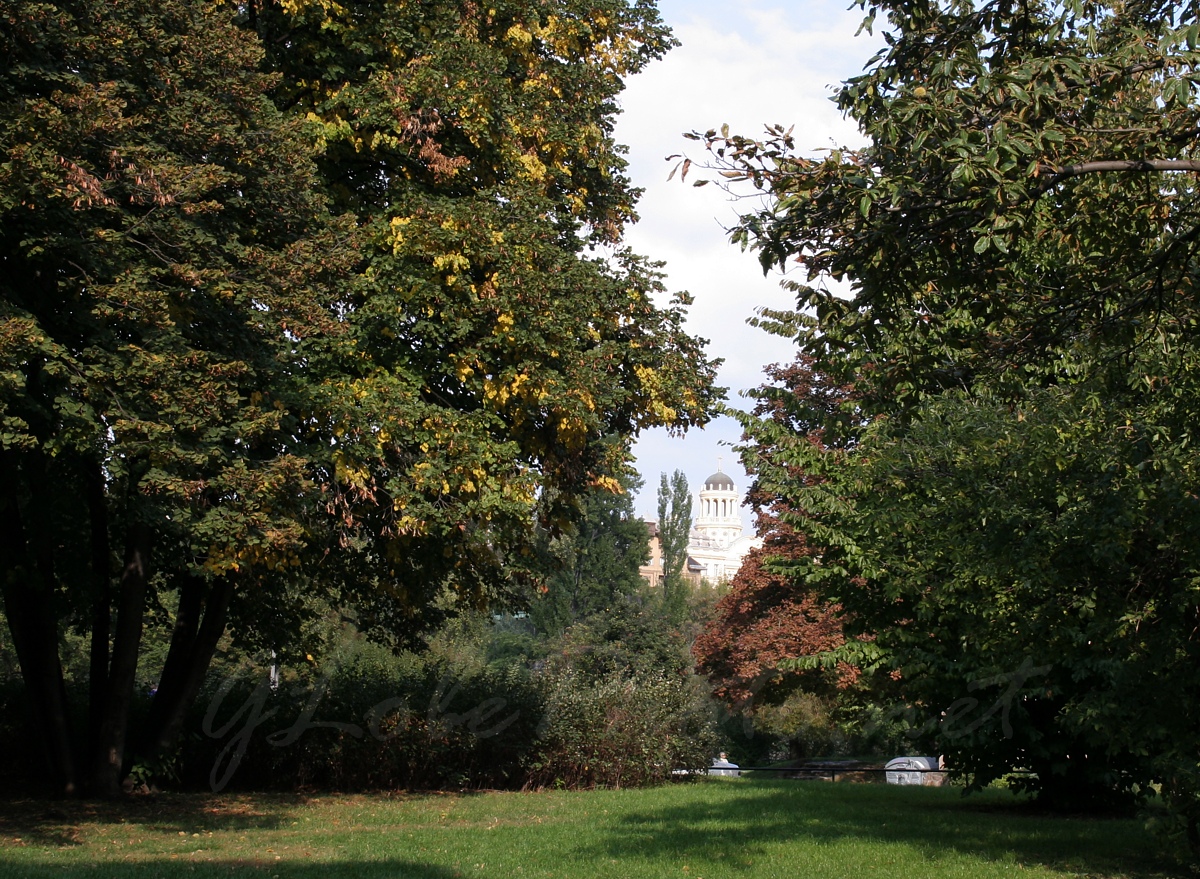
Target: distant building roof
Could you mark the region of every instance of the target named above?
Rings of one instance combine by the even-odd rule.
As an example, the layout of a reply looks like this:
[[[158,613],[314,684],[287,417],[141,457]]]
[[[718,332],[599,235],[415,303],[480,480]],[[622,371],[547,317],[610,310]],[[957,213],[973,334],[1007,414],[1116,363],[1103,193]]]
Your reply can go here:
[[[735,484],[729,476],[719,470],[705,479],[704,485],[706,490],[735,490]]]

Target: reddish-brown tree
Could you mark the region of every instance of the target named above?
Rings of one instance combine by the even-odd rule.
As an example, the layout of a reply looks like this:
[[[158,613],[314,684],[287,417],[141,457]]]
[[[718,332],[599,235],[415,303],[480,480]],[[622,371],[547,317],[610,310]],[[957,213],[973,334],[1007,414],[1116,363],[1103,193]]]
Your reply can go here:
[[[756,480],[747,497],[755,512],[758,533],[763,536],[764,545],[748,554],[729,591],[717,604],[715,617],[697,639],[693,649],[698,669],[713,681],[716,696],[736,710],[753,712],[756,704],[780,701],[798,687],[827,692],[852,685],[858,678],[858,670],[845,662],[830,670],[781,671],[780,663],[836,649],[844,643],[840,606],[823,602],[785,572],[790,562],[822,553],[793,523],[797,517],[786,499]],[[832,423],[838,418],[847,391],[829,384],[803,359],[785,367],[775,366],[766,369],[770,383],[757,391],[754,417],[769,420],[802,440],[823,448]],[[774,450],[748,446],[741,451],[751,469],[757,456],[774,454]]]
[[[812,549],[803,536],[782,523],[764,547],[751,551],[733,581],[731,591],[718,602],[716,617],[697,638],[693,649],[699,670],[713,680],[715,696],[737,709],[751,708],[755,700],[799,686],[801,676],[812,673],[779,671],[779,662],[838,648],[844,641],[838,605],[825,605],[782,575],[771,572],[771,559],[783,556],[811,555]],[[838,668],[838,683],[844,686],[854,682],[858,670],[843,664]]]

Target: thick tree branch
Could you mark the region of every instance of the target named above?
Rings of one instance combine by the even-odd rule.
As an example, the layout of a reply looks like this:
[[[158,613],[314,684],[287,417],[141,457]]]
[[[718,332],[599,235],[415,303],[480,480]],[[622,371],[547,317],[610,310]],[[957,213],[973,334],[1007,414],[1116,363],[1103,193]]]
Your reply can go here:
[[[177,746],[187,713],[200,690],[220,638],[225,631],[229,606],[236,584],[234,575],[223,576],[208,584],[201,578],[190,574],[184,575],[180,590],[179,614],[170,647],[146,726],[144,753],[154,761],[169,757]]]
[[[1169,171],[1200,172],[1200,160],[1184,159],[1147,159],[1143,160],[1099,160],[1061,166],[1044,164],[1039,166],[1039,173],[1051,175],[1051,186],[1063,179],[1095,173],[1122,172],[1154,172]]]

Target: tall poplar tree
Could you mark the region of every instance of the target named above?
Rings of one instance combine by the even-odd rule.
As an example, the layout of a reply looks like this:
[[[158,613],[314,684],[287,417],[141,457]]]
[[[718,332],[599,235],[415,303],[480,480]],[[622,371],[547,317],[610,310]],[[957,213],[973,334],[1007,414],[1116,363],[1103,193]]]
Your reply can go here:
[[[684,576],[684,572],[688,556],[687,551],[692,525],[692,496],[684,471],[676,469],[669,480],[664,472],[661,477],[657,498],[658,526],[663,563],[662,590],[662,603],[669,617],[677,621],[683,618],[688,587]]]

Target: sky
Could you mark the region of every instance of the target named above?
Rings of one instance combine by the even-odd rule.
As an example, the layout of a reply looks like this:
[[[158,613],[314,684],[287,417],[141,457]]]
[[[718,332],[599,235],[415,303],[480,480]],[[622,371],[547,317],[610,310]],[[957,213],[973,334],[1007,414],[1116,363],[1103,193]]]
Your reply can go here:
[[[682,44],[627,82],[616,130],[617,141],[628,146],[629,173],[634,185],[645,190],[637,210],[641,220],[628,231],[627,242],[636,252],[664,262],[668,291],[687,290],[695,297],[686,326],[689,332],[709,340],[709,356],[725,359],[717,382],[728,388],[728,402],[741,409],[750,405],[739,392],[762,384],[764,366],[792,360],[793,344],[746,324],[759,308],[793,308],[794,298],[780,287],[781,274],[764,276],[755,255],[729,243],[726,231],[752,202],[736,202],[716,186],[692,187],[694,169],[686,184],[667,179],[673,164],[664,158],[681,153],[700,161],[704,147],[683,137],[683,132],[730,126],[731,131],[757,137],[767,124],[793,125],[797,149],[809,154],[836,145],[856,145],[862,140],[829,99],[838,83],[860,72],[877,47],[879,37],[854,36],[864,14],[845,0],[659,0],[660,14]],[[634,503],[637,513],[655,519],[659,476],[682,468],[696,493],[705,477],[721,467],[744,493],[750,482],[731,446],[741,438],[738,423],[723,417],[681,439],[669,437],[664,429],[644,432],[635,445],[636,466],[646,483]],[[750,526],[748,509],[742,519]]]

